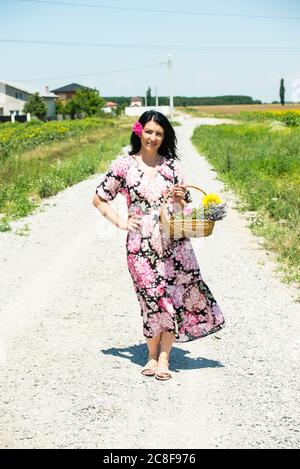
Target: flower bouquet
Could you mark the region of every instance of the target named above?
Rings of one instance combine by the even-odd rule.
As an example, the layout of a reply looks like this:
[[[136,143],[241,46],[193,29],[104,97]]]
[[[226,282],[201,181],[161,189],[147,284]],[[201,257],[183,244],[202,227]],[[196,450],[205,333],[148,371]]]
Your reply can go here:
[[[199,207],[194,207],[186,206],[181,213],[174,214],[174,219],[181,220],[183,216],[187,220],[208,220],[215,221],[223,219],[227,214],[227,207],[226,203],[222,203],[222,201],[218,195],[212,193],[206,195],[202,200]]]
[[[200,237],[209,236],[213,230],[215,221],[223,219],[227,214],[227,207],[226,203],[223,203],[218,195],[214,194],[206,194],[199,186],[187,185],[187,187],[192,187],[203,192],[204,196],[198,207],[192,207],[189,205],[185,207],[180,211],[172,214],[168,218],[164,210],[166,199],[170,195],[170,191],[166,196],[162,205],[161,216],[162,227],[164,232],[167,233],[170,238],[181,238]]]

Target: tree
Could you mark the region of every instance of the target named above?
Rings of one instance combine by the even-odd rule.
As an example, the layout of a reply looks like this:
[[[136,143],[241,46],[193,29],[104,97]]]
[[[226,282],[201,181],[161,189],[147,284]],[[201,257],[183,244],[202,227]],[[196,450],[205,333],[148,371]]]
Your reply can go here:
[[[124,102],[120,104],[119,104],[116,109],[116,115],[119,116],[123,114],[124,114],[125,109],[126,105],[126,103]]]
[[[73,97],[69,100],[65,106],[67,113],[73,118],[78,114],[83,113],[89,116],[93,116],[103,107],[105,103],[104,99],[100,96],[98,91],[93,89],[85,88],[79,88],[75,93]]]
[[[41,97],[40,97],[38,92],[30,96],[28,102],[24,105],[23,112],[25,113],[29,113],[35,116],[39,119],[44,119],[47,113],[47,108],[45,103]]]
[[[56,103],[56,114],[60,114],[64,115],[66,113],[65,110],[65,106],[61,100],[57,100]]]
[[[147,101],[147,106],[151,106],[152,104],[152,102],[151,89],[149,85],[146,93]]]
[[[285,103],[285,94],[284,79],[282,78],[280,82],[280,89],[279,93],[280,95],[280,99],[281,105],[284,105]]]
[[[72,99],[66,102],[64,106],[65,115],[68,115],[72,118],[70,119],[74,119],[77,112],[79,112],[77,109],[76,105],[72,97]]]

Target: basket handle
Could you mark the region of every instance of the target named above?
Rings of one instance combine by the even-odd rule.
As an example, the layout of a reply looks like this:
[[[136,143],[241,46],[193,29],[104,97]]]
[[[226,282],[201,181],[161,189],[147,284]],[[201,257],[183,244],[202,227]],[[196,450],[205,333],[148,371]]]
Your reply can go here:
[[[172,187],[164,197],[162,204],[162,211],[164,207],[167,199],[173,191],[174,187]],[[207,195],[207,193],[198,186],[194,185],[186,185],[186,187],[194,188],[200,191],[205,195]]]

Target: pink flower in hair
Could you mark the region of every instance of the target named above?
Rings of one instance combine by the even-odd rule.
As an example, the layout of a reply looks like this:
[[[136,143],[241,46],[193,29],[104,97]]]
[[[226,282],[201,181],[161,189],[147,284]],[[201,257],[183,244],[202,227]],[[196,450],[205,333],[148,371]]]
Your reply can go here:
[[[142,133],[143,129],[143,128],[142,124],[138,121],[137,121],[133,124],[132,129],[132,130],[136,135],[140,137]]]

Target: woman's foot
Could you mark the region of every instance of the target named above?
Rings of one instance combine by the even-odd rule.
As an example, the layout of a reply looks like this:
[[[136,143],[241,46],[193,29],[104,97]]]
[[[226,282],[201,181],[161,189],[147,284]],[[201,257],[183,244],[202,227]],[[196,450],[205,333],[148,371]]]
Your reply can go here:
[[[169,364],[168,360],[159,358],[158,363],[158,365],[155,374],[155,378],[159,380],[167,380],[171,378],[172,376],[169,369]]]
[[[151,358],[149,357],[148,361],[144,368],[142,369],[141,373],[145,376],[154,376],[157,368],[158,362],[157,358]]]

